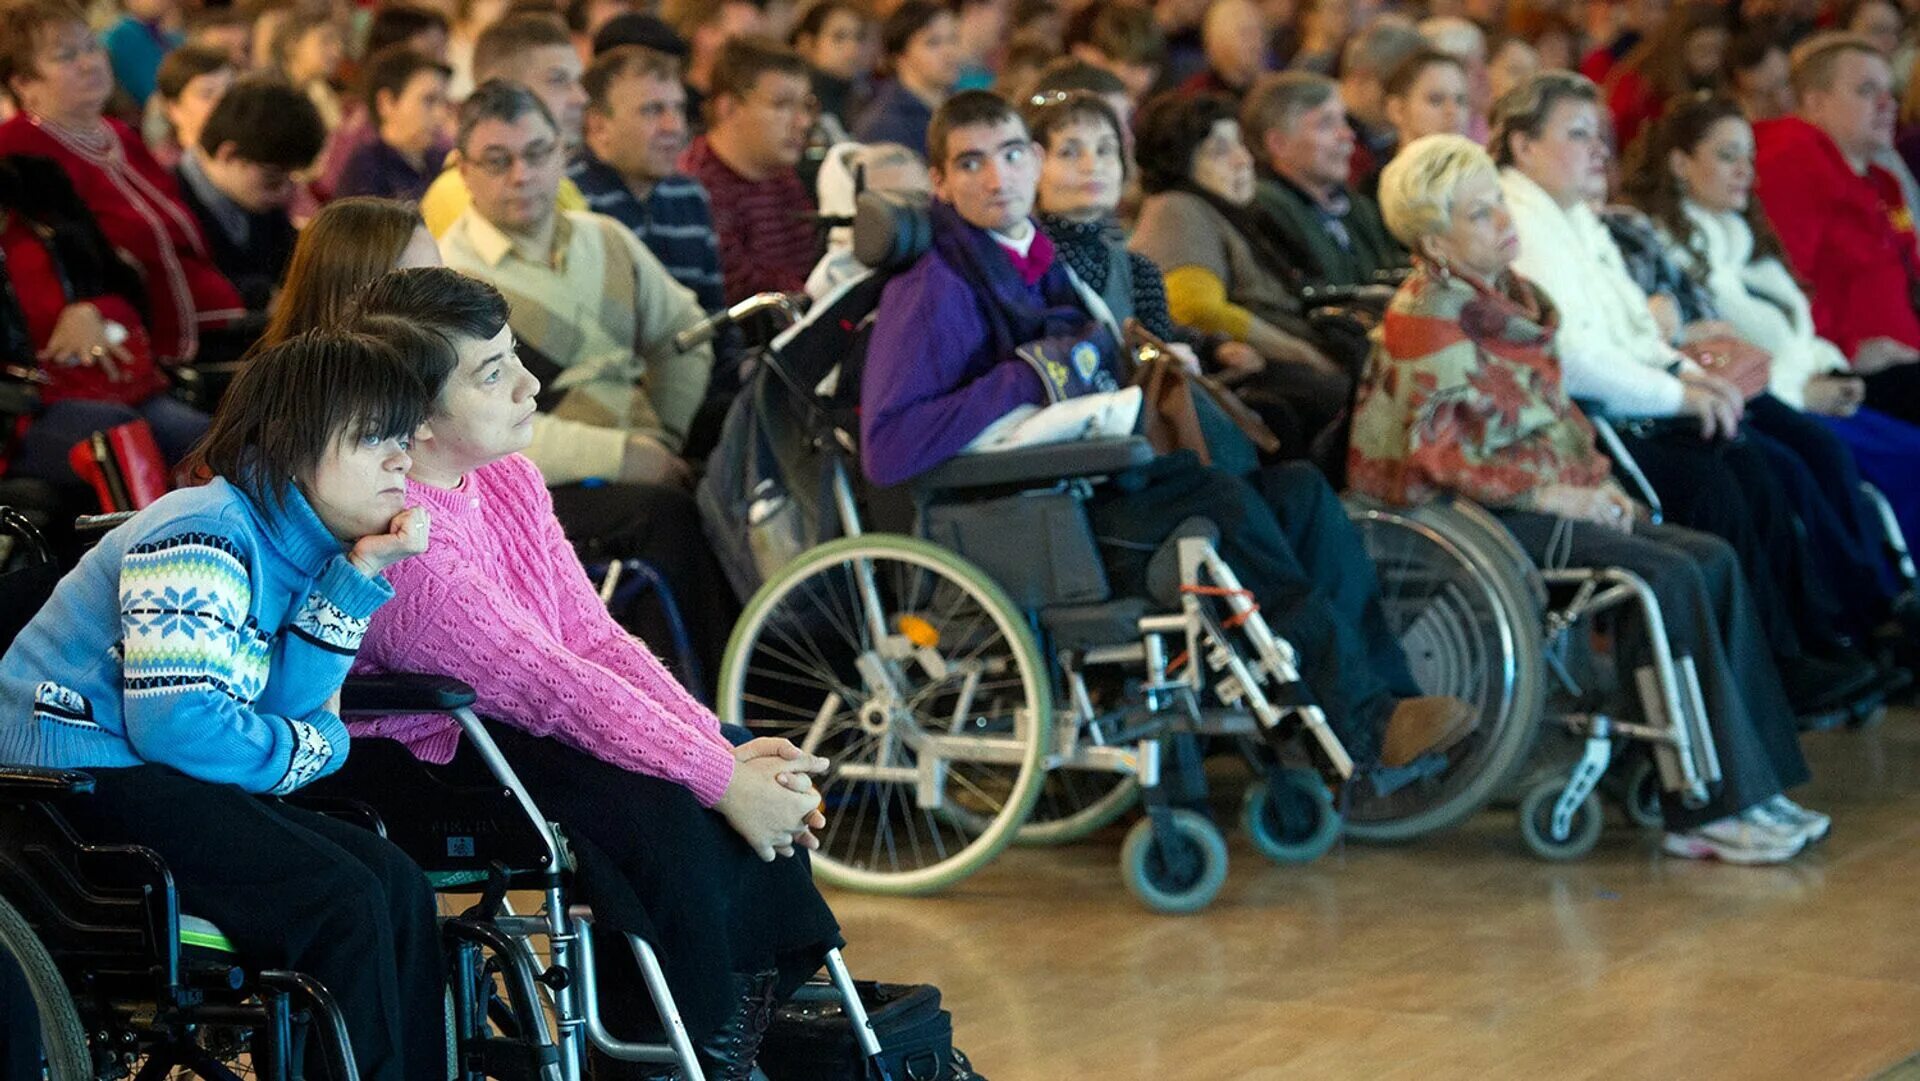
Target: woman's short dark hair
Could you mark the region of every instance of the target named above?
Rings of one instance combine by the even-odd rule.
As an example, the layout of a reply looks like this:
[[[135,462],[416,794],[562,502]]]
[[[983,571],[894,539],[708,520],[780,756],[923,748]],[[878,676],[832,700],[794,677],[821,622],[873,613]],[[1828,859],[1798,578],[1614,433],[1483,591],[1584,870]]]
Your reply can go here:
[[[1231,99],[1219,94],[1185,95],[1169,90],[1150,99],[1135,118],[1135,159],[1139,163],[1142,188],[1148,195],[1186,186],[1190,181],[1194,155],[1220,120],[1238,120],[1238,113]]]
[[[1566,71],[1545,71],[1512,88],[1493,103],[1487,150],[1498,165],[1505,166],[1513,163],[1511,140],[1516,133],[1537,139],[1543,134],[1555,108],[1565,102],[1600,103],[1600,94],[1596,85],[1583,75]]]
[[[1465,74],[1465,65],[1457,56],[1433,48],[1421,48],[1402,59],[1388,74],[1383,84],[1384,97],[1404,99],[1411,93],[1414,86],[1429,67],[1440,66],[1452,66]]]
[[[1105,125],[1123,147],[1127,138],[1117,115],[1109,105],[1095,94],[1081,91],[1050,91],[1033,95],[1022,107],[1021,114],[1030,136],[1046,153],[1051,151],[1050,139],[1063,128],[1083,122]]]
[[[375,280],[358,296],[342,324],[353,330],[389,342],[413,365],[417,375],[437,400],[446,380],[457,366],[457,337],[488,341],[508,324],[509,304],[499,290],[485,281],[440,266],[392,271]]]
[[[943,14],[951,14],[949,7],[931,0],[904,0],[883,23],[880,34],[883,57],[890,59],[897,58],[907,50],[913,38]]]
[[[185,467],[195,474],[225,477],[263,506],[282,503],[289,484],[310,477],[338,440],[408,438],[427,418],[433,399],[412,365],[387,343],[367,335],[337,331],[304,333],[259,353],[243,367],[214,416],[208,431],[190,455]]]

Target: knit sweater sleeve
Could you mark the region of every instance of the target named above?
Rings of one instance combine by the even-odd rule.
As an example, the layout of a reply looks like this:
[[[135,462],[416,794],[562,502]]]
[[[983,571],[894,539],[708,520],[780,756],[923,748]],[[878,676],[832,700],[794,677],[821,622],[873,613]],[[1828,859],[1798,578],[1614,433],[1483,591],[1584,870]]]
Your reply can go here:
[[[674,709],[606,665],[576,652],[533,617],[508,583],[495,580],[474,567],[445,558],[434,559],[431,552],[404,565],[399,597],[385,624],[382,663],[397,670],[431,671],[464,681],[476,690],[478,712],[538,736],[547,736],[611,764],[686,786],[708,807],[723,795],[732,775],[733,757],[709,732],[688,724]]]
[[[329,563],[276,641],[250,618],[253,592],[242,530],[221,517],[169,521],[161,532],[134,541],[123,558],[118,589],[122,632],[124,717],[128,741],[142,758],[205,781],[229,784],[257,793],[283,795],[336,770],[346,760],[349,737],[340,717],[325,707],[345,677],[371,614],[392,594],[383,579],[369,579],[337,556]],[[282,713],[257,710],[254,703],[266,691],[269,670]]]
[[[1225,282],[1210,270],[1194,265],[1175,267],[1165,275],[1165,284],[1170,313],[1179,323],[1240,339],[1247,335],[1255,318],[1251,311],[1229,300]]]

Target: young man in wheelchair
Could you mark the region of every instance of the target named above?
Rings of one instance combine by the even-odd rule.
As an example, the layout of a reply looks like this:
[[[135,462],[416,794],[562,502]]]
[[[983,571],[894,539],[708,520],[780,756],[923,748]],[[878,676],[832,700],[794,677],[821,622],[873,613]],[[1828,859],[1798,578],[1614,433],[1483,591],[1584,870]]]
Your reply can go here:
[[[826,951],[839,945],[838,927],[795,849],[817,847],[812,831],[825,825],[809,775],[827,764],[784,740],[761,739],[734,746],[711,712],[679,685],[645,645],[624,632],[602,605],[564,533],[538,468],[525,458],[539,384],[516,357],[506,301],[493,286],[450,270],[431,268],[390,273],[367,288],[351,317],[355,329],[394,342],[425,376],[449,373],[414,453],[407,498],[434,511],[438,533],[432,556],[395,571],[396,599],[371,626],[361,661],[367,670],[450,675],[471,685],[495,742],[539,806],[565,833],[578,866],[577,883],[599,926],[653,943],[709,1078],[747,1081],[771,1006],[819,969]],[[356,733],[398,739],[415,757],[464,769],[477,755],[448,716],[356,720]],[[636,967],[609,951],[598,967],[606,1016],[622,1039],[640,1035],[647,998]],[[355,765],[342,775],[349,785],[378,784],[385,775],[378,741],[364,740]],[[601,1059],[596,1077],[655,1076],[651,1068]]]
[[[363,336],[305,336],[263,353],[240,376],[194,456],[207,484],[170,493],[106,536],[64,579],[0,660],[0,763],[89,770],[94,791],[63,802],[60,810],[90,844],[136,844],[159,854],[177,887],[181,908],[218,925],[248,965],[299,971],[322,982],[338,1003],[362,1078],[388,1081],[447,1078],[442,1009],[444,982],[433,898],[420,868],[376,833],[274,800],[338,769],[347,756],[348,735],[340,716],[340,688],[372,613],[393,595],[381,572],[427,547],[428,512],[406,504],[407,449],[432,397],[412,368],[384,345]]]
[[[908,481],[959,454],[995,423],[1020,408],[1117,388],[1128,365],[1117,334],[1031,219],[1041,159],[1016,111],[991,92],[964,92],[941,106],[928,132],[934,187],[932,250],[884,288],[868,350],[861,389],[863,469],[872,482],[886,486]],[[1272,626],[1299,649],[1301,672],[1355,764],[1397,767],[1456,743],[1475,727],[1471,708],[1456,699],[1419,697],[1398,643],[1385,626],[1372,567],[1331,490],[1310,469],[1274,475],[1263,492],[1177,451],[1104,484],[1088,506],[1110,573],[1134,593],[1144,592],[1148,559],[1184,520],[1202,517],[1219,527],[1218,550],[1256,597]]]

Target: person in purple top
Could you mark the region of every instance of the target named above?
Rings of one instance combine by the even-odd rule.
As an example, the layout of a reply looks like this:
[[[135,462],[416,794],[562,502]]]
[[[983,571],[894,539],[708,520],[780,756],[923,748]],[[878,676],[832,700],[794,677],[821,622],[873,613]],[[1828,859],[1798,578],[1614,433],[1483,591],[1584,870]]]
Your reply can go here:
[[[932,250],[884,287],[862,377],[862,468],[876,485],[900,484],[956,456],[991,425],[1016,409],[1112,389],[1125,379],[1128,362],[1110,318],[1031,221],[1041,159],[1014,107],[988,91],[965,91],[940,106],[927,130],[934,189]],[[1309,466],[1275,466],[1256,475],[1261,490],[1180,450],[1160,457],[1100,488],[1088,506],[1116,592],[1144,593],[1148,559],[1182,521],[1196,516],[1219,526],[1218,550],[1256,596],[1273,628],[1298,647],[1302,675],[1357,765],[1396,768],[1452,745],[1474,729],[1472,707],[1452,698],[1420,697],[1397,640],[1385,624],[1373,568],[1334,494]]]

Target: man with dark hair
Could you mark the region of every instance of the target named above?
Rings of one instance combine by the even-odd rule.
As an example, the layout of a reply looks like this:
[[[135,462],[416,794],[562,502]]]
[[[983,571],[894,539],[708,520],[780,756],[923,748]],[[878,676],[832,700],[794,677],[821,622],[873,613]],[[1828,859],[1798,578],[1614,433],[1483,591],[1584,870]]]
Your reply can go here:
[[[711,198],[726,300],[729,304],[761,291],[801,292],[821,249],[812,199],[796,170],[813,121],[810,73],[803,59],[791,49],[765,39],[737,39],[723,46],[713,70],[710,131],[695,139],[679,161],[680,170],[702,183]]]
[[[1069,268],[1030,217],[1042,162],[1018,113],[991,92],[969,91],[955,95],[936,112],[928,133],[934,194],[931,251],[884,287],[866,355],[861,391],[861,465],[874,484],[898,485],[964,452],[1009,417],[1062,399],[1114,391],[1128,365],[1111,314]],[[1118,594],[1144,594],[1148,559],[1180,523],[1197,516],[1219,526],[1219,551],[1258,599],[1270,622],[1298,648],[1303,675],[1356,763],[1401,766],[1465,736],[1473,727],[1471,707],[1452,699],[1420,698],[1398,644],[1386,626],[1371,565],[1329,486],[1310,466],[1278,467],[1261,475],[1265,499],[1244,481],[1180,452],[1163,456],[1098,491],[1088,508]],[[1275,509],[1294,531],[1284,533]]]
[[[484,30],[474,46],[472,68],[475,83],[496,79],[516,80],[537,95],[553,119],[567,149],[580,144],[586,96],[581,81],[584,66],[565,24],[555,15],[529,13],[510,15]],[[434,181],[421,201],[421,215],[430,232],[439,238],[470,203],[460,170],[449,168]],[[571,180],[563,176],[556,197],[560,211],[585,210],[587,203]]]
[[[186,148],[197,144],[201,130],[214,107],[234,82],[238,70],[227,53],[217,47],[189,44],[174,50],[162,61],[156,77],[159,112],[170,132],[171,140],[156,140],[148,133],[156,157],[170,167],[178,164],[179,156]]]
[[[1423,48],[1424,40],[1411,24],[1399,19],[1379,18],[1347,42],[1341,54],[1339,69],[1339,95],[1347,111],[1347,121],[1356,138],[1348,172],[1349,180],[1357,183],[1360,178],[1375,176],[1395,154],[1396,134],[1386,115],[1386,82],[1402,62]]]
[[[1066,27],[1065,42],[1072,57],[1109,72],[1123,83],[1126,96],[1136,105],[1144,100],[1159,75],[1167,53],[1166,42],[1150,11],[1144,7],[1128,4],[1093,4],[1083,8],[1071,17]]]
[[[438,11],[406,4],[387,4],[375,8],[364,45],[365,55],[370,57],[393,46],[405,46],[439,63],[446,63],[450,28],[447,18]]]
[[[439,173],[450,150],[448,139],[452,112],[446,95],[451,68],[402,43],[371,55],[362,74],[370,138],[350,153],[333,188],[335,196],[376,196],[412,201],[419,200]]]
[[[567,170],[593,211],[613,218],[628,226],[681,284],[693,290],[703,310],[714,311],[726,305],[718,249],[708,195],[699,182],[677,171],[677,160],[687,146],[686,97],[677,60],[665,54],[632,45],[617,47],[595,58],[584,79],[589,101],[585,119],[585,146]]]
[[[724,47],[732,41],[765,34],[768,26],[763,4],[754,0],[669,0],[661,5],[661,16],[688,45],[684,76],[688,90],[689,118],[696,132],[705,129],[708,99],[715,94],[715,71]]]
[[[220,100],[202,128],[198,145],[187,148],[176,171],[183,200],[200,222],[213,262],[237,287],[249,312],[264,313],[291,257],[297,235],[286,209],[297,189],[292,175],[311,166],[326,140],[326,130],[317,111],[305,94],[278,81],[248,79],[235,84]]]
[[[1243,133],[1260,167],[1256,199],[1260,220],[1274,241],[1293,256],[1292,269],[1300,284],[1356,285],[1375,281],[1382,271],[1405,265],[1408,257],[1387,232],[1374,199],[1347,185],[1355,140],[1335,83],[1326,77],[1302,72],[1282,72],[1262,78],[1245,98],[1241,120]]]

